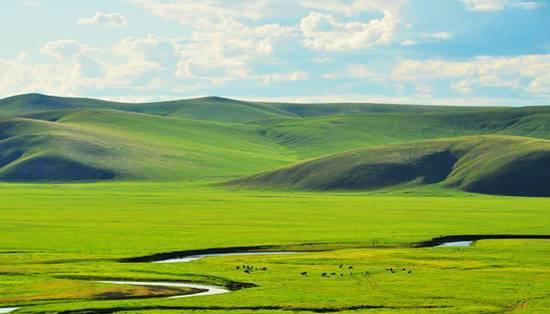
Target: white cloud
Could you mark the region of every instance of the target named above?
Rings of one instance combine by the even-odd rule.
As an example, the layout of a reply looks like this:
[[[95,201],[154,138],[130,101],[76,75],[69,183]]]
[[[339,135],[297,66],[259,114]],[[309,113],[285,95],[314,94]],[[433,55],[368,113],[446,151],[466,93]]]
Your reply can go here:
[[[338,1],[321,0],[316,2],[310,1],[300,1],[298,6],[294,1],[278,0],[262,0],[251,2],[232,2],[216,0],[203,1],[193,0],[172,0],[168,1],[152,0],[129,0],[154,15],[178,22],[187,26],[193,38],[216,35],[219,41],[219,34],[223,32],[224,38],[240,39],[250,37],[250,32],[268,26],[256,23],[256,26],[249,26],[251,21],[259,21],[277,12],[285,15],[294,10],[313,9],[323,11],[328,9],[330,13],[311,12],[301,20],[299,29],[304,37],[304,43],[306,47],[317,50],[349,50],[369,47],[373,45],[389,43],[393,37],[396,25],[399,20],[398,9],[403,0],[389,2],[380,0],[360,1],[356,0],[349,4]],[[373,19],[367,22],[355,21],[341,21],[332,13],[348,15],[367,11],[380,12],[382,17]],[[271,44],[269,39],[264,39],[271,33],[260,37],[257,31],[254,39],[264,45],[265,51],[272,52]],[[286,27],[276,24],[267,24],[283,29],[287,33],[295,27]]]
[[[348,1],[326,0],[302,0],[298,2],[305,8],[312,10],[307,16],[303,17],[300,23],[300,29],[302,33],[304,46],[314,50],[341,51],[362,49],[378,45],[388,44],[394,40],[401,22],[400,9],[408,0],[387,1],[381,0],[358,0]],[[367,21],[358,18],[362,12],[372,12],[382,15]]]
[[[132,68],[140,73],[146,72],[150,70],[158,70],[164,68],[174,67],[178,60],[177,52],[178,46],[177,39],[165,39],[161,37],[150,34],[142,38],[129,37],[122,40],[114,46],[113,50],[114,54],[126,57],[127,61],[125,65],[127,69]]]
[[[294,72],[286,73],[274,73],[263,75],[260,76],[263,81],[264,84],[269,84],[274,82],[295,81],[307,80],[309,79],[309,75],[307,72],[303,71],[292,71]]]
[[[258,101],[300,103],[340,103],[349,102],[372,103],[414,104],[425,105],[471,106],[508,106],[533,105],[532,99],[515,99],[492,97],[475,97],[471,96],[465,97],[453,97],[425,98],[424,95],[402,96],[394,95],[390,96],[386,95],[360,94],[348,94],[330,94],[294,96],[270,97],[251,97],[235,95],[229,97],[243,100]],[[550,104],[550,102],[546,101],[538,104]]]
[[[374,11],[393,12],[394,14],[398,11],[399,7],[404,5],[408,0],[395,0],[391,1],[383,0],[356,0],[350,1],[328,0],[302,0],[298,2],[304,7],[313,10],[318,10],[328,12],[332,14],[342,14],[349,17],[357,15],[363,12]]]
[[[426,32],[422,32],[417,35],[416,35],[415,39],[408,39],[401,41],[400,45],[405,46],[411,46],[424,43],[439,42],[439,41],[448,40],[452,38],[452,34],[448,32],[436,32],[432,33]]]
[[[400,43],[400,44],[404,46],[410,46],[418,44],[418,42],[414,40],[408,39],[405,40]]]
[[[251,27],[232,19],[227,19],[217,28],[211,28],[205,31],[195,31],[181,46],[180,55],[181,59],[178,66],[177,76],[196,79],[201,78],[212,80],[217,84],[221,84],[228,80],[247,79],[251,77],[251,67],[257,63],[272,63],[277,59],[275,54],[283,51],[290,45],[290,41],[294,34],[294,29],[276,24],[269,24]]]
[[[87,18],[82,18],[78,20],[78,23],[84,25],[94,25],[115,26],[126,26],[127,22],[126,18],[122,15],[118,13],[108,13],[96,12],[93,17]]]
[[[426,33],[425,32],[420,34],[420,36],[423,38],[427,38],[443,40],[447,40],[452,38],[452,35],[448,32],[444,32]]]
[[[86,49],[84,45],[76,41],[72,40],[65,39],[61,39],[44,44],[41,50],[42,52],[51,56],[55,58],[59,61],[63,61],[71,58]]]
[[[513,7],[522,9],[527,10],[531,10],[536,9],[542,5],[538,2],[532,1],[502,0],[462,0],[467,9],[473,11],[499,11],[504,9],[507,7]]]
[[[275,55],[286,50],[291,44],[291,39],[295,37],[296,32],[295,28],[273,23],[260,23],[256,21],[272,14],[274,10],[282,10],[275,5],[282,1],[263,0],[251,2],[230,2],[214,0],[205,1],[193,0],[172,0],[168,1],[152,0],[129,0],[133,3],[154,15],[180,23],[185,26],[187,34],[181,39],[177,50],[178,60],[175,74],[178,78],[207,80],[214,84],[219,85],[231,80],[255,78],[250,68],[257,62],[268,63],[278,60]]]
[[[489,88],[500,89],[508,91],[513,90],[532,97],[545,97],[550,96],[550,54],[544,55],[525,55],[513,57],[497,57],[481,56],[466,60],[456,61],[430,59],[426,60],[413,60],[407,59],[385,68],[377,65],[352,64],[338,71],[330,72],[321,76],[325,79],[335,79],[348,78],[364,79],[374,82],[383,83],[387,86],[394,86],[397,91],[402,84],[407,84],[416,89],[417,95],[426,97],[437,92],[446,93],[448,88],[453,91],[463,94],[478,94],[482,88]]]
[[[267,15],[269,11],[270,1],[263,0],[251,2],[211,0],[204,1],[200,0],[171,0],[167,1],[159,0],[128,0],[132,3],[146,10],[152,14],[157,16],[176,21],[182,24],[204,27],[207,25],[216,24],[228,18],[240,18],[256,20]]]
[[[158,79],[168,75],[162,72],[150,74],[160,68],[159,64],[147,59],[148,55],[144,53],[142,58],[138,57],[141,52],[139,43],[134,51],[128,48],[127,55],[117,50],[119,46],[132,46],[121,42],[114,51],[105,51],[91,47],[74,40],[63,39],[44,44],[40,52],[52,57],[56,61],[45,63],[32,61],[24,55],[12,60],[0,60],[0,93],[10,94],[34,91],[64,95],[77,95],[86,90],[129,90],[140,91],[156,89],[170,90],[171,86],[177,85],[179,91],[191,89],[196,83],[173,82],[170,80],[159,83]]]
[[[20,54],[17,58],[10,60],[0,59],[0,94],[7,95],[19,93],[36,91],[52,93],[63,95],[76,95],[83,81],[78,82],[81,76],[78,64],[73,62],[52,64],[32,62],[28,56],[24,54]]]
[[[309,76],[306,72],[300,71],[280,72],[260,74],[254,73],[252,64],[256,62],[268,63],[273,61],[272,54],[279,41],[293,32],[287,28],[273,24],[251,28],[234,21],[228,27],[233,29],[240,28],[243,38],[228,38],[223,31],[201,34],[197,33],[188,38],[164,38],[153,34],[143,37],[131,37],[123,39],[109,50],[101,50],[73,40],[63,39],[45,43],[39,51],[52,58],[44,63],[30,60],[26,57],[12,60],[0,60],[0,93],[7,94],[35,91],[65,95],[76,95],[78,91],[95,90],[114,90],[125,93],[163,90],[163,93],[176,93],[191,92],[222,84],[232,80],[255,81],[266,84],[276,82],[306,80]]]
[[[347,72],[353,77],[363,78],[377,76],[377,73],[368,67],[364,65],[356,64],[358,65],[352,65],[348,66]]]
[[[510,4],[513,7],[522,8],[520,9],[529,10],[533,10],[538,8],[542,6],[542,4],[538,2],[530,1],[523,1],[521,2],[514,2]]]
[[[468,10],[477,11],[496,11],[504,9],[505,5],[505,1],[501,0],[462,0]]]
[[[488,87],[512,89],[518,89],[533,94],[548,94],[550,90],[544,86],[550,86],[550,54],[545,55],[526,55],[514,57],[494,57],[482,56],[467,60],[461,61],[429,60],[405,60],[401,62],[393,69],[392,76],[394,80],[415,82],[426,81],[449,80],[453,89],[470,94],[475,87]]]
[[[391,79],[388,75],[376,70],[369,66],[361,64],[351,64],[340,70],[327,73],[323,74],[322,78],[329,80],[336,79],[348,78],[363,79],[367,79],[374,82],[387,82],[391,80]]]
[[[472,82],[468,80],[463,80],[452,83],[451,85],[452,89],[464,94],[469,94],[473,92]]]
[[[320,13],[316,12],[312,12],[301,20],[300,27],[304,38],[303,42],[307,48],[315,50],[340,51],[361,49],[380,44],[389,44],[393,38],[396,27],[400,17],[389,11],[385,11],[383,17],[374,19],[365,23],[361,22],[342,22],[337,20],[333,15]]]
[[[428,28],[419,29],[418,19],[406,20],[407,15],[399,10],[408,0],[267,0],[245,1],[205,0],[126,0],[152,15],[166,20],[165,24],[177,29],[178,38],[167,34],[129,37],[98,49],[77,41],[64,39],[44,44],[38,57],[32,51],[33,59],[25,55],[7,60],[0,60],[0,92],[38,89],[68,95],[91,91],[111,91],[111,95],[174,94],[182,91],[196,93],[207,90],[214,91],[217,86],[267,88],[261,85],[284,83],[311,80],[312,87],[318,78],[340,80],[332,82],[322,81],[318,87],[322,89],[333,82],[329,89],[352,91],[360,87],[370,91],[390,90],[396,95],[412,95],[417,99],[427,99],[448,94],[456,94],[473,98],[484,93],[514,95],[510,97],[543,98],[550,94],[550,73],[548,55],[508,57],[480,57],[457,61],[429,59],[423,60],[410,60],[413,49],[390,46],[391,52],[379,46],[394,44],[405,46],[436,43],[452,39],[454,34],[449,31],[457,28],[450,24],[448,29]],[[495,0],[461,0],[469,10],[495,11],[513,8],[531,10],[543,5],[543,1]],[[120,14],[99,12],[88,18],[79,19],[79,23],[90,25],[126,25],[126,19]],[[445,50],[414,49],[415,57],[441,55]],[[20,0],[20,3],[37,4],[42,0]],[[467,34],[461,31],[461,40],[467,40]],[[358,64],[358,58],[363,58],[366,64]]]

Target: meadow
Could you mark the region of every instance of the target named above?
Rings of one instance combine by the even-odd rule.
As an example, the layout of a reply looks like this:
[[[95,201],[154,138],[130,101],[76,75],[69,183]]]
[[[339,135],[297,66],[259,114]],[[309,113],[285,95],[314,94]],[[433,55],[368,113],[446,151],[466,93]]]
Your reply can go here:
[[[322,104],[312,105],[251,103],[215,98],[148,104],[124,104],[85,99],[58,98],[41,95],[24,95],[0,101],[0,308],[17,307],[16,313],[492,313],[547,313],[550,303],[550,241],[529,239],[481,240],[468,247],[417,247],[418,243],[442,236],[475,234],[550,235],[549,198],[502,195],[505,189],[483,191],[487,194],[467,192],[467,182],[496,182],[508,188],[520,182],[527,195],[548,195],[549,108],[480,108],[362,104]],[[297,254],[217,256],[184,263],[123,262],[127,259],[166,252],[258,245]],[[196,292],[188,288],[103,284],[101,280],[191,282],[223,286],[234,291],[225,294],[177,299],[167,297]],[[396,164],[400,173],[413,173],[403,180],[373,181],[350,188],[351,176],[393,178]],[[443,171],[423,157],[435,153],[451,154],[453,162]],[[345,183],[334,188],[334,177]],[[360,172],[356,169],[375,169],[380,172]],[[248,273],[243,270],[244,264],[254,269]]]
[[[547,199],[480,195],[434,189],[389,191],[385,193],[329,193],[253,191],[212,187],[208,184],[99,183],[63,185],[2,185],[2,239],[0,305],[5,306],[21,306],[20,313],[64,312],[91,313],[99,308],[166,313],[194,309],[199,312],[212,308],[212,312],[235,313],[263,313],[329,311],[413,313],[428,311],[446,313],[500,313],[520,308],[531,313],[544,313],[549,305],[550,266],[547,257],[550,252],[550,243],[545,240],[484,240],[465,248],[412,248],[411,244],[441,235],[460,234],[547,234],[550,223]],[[107,293],[117,292],[135,296],[153,294],[136,288],[101,284],[94,281],[113,278],[130,280],[195,281],[225,285],[230,282],[243,282],[258,285],[223,295],[182,299],[96,300]],[[303,254],[213,257],[181,264],[121,263],[115,259],[181,250],[248,245],[274,245],[293,250],[304,250]],[[248,274],[234,268],[241,264],[265,266],[267,271]],[[353,270],[332,278],[320,277],[323,272],[340,274],[338,265],[353,265]],[[394,274],[385,270],[389,267],[400,270]],[[156,291],[160,296],[171,291]],[[307,278],[299,274],[308,272]]]

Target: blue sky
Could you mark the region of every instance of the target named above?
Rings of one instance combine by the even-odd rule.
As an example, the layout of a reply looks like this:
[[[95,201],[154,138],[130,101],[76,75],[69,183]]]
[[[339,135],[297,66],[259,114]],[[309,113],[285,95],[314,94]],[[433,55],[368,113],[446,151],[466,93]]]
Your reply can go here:
[[[5,0],[0,2],[2,48],[0,52],[0,98],[31,91],[55,95],[92,97],[129,101],[160,100],[212,95],[259,100],[314,102],[327,101],[360,101],[398,103],[459,105],[550,105],[550,1],[540,0],[272,0],[243,1],[222,0]]]

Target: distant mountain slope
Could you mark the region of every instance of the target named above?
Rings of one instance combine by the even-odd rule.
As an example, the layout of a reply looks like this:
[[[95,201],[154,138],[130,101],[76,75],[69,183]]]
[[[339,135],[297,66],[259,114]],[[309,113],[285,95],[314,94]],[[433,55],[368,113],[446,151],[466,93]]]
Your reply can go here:
[[[249,175],[308,159],[321,157],[360,148],[369,150],[369,156],[384,155],[379,145],[398,144],[406,151],[412,150],[406,143],[412,141],[443,139],[424,143],[424,150],[439,149],[446,140],[449,146],[443,155],[438,154],[414,161],[413,178],[422,177],[423,182],[439,182],[445,185],[458,184],[463,190],[486,191],[481,179],[470,185],[466,173],[461,181],[450,175],[440,179],[448,165],[441,161],[450,156],[457,159],[452,165],[453,172],[464,156],[457,154],[455,137],[481,135],[511,135],[545,139],[550,139],[550,107],[510,108],[474,108],[362,104],[309,104],[253,103],[213,97],[158,103],[128,104],[79,98],[68,98],[29,94],[0,100],[0,181],[59,182],[106,180],[152,180],[228,179]],[[346,172],[324,171],[318,179],[314,171],[298,172],[298,177],[288,174],[296,182],[280,181],[276,171],[266,185],[292,188],[325,189],[324,181],[330,186]],[[372,179],[359,188],[371,189],[410,181],[409,164],[395,168],[390,167],[384,180]],[[507,139],[506,149],[520,151],[525,142]],[[502,137],[481,137],[499,146],[505,145]],[[499,162],[499,158],[492,158],[484,168],[488,169]],[[247,184],[256,185],[256,179],[246,179]],[[435,173],[425,173],[432,168]],[[489,181],[496,185],[501,181]],[[521,160],[529,160],[527,155]],[[394,170],[400,174],[393,176]]]
[[[411,113],[477,111],[479,108],[467,107],[429,106],[416,106],[381,104],[357,103],[301,104],[254,102],[241,101],[218,97],[209,97],[160,102],[144,103],[130,103],[114,102],[84,98],[71,98],[50,96],[39,94],[27,94],[0,99],[0,115],[17,115],[56,110],[75,109],[110,109],[165,116],[169,116],[192,119],[225,122],[246,122],[265,119],[281,119],[335,115],[351,115],[373,113],[386,113],[390,112]]]
[[[442,140],[433,140],[355,150],[305,162],[232,182],[238,185],[268,188],[316,190],[369,190],[406,184],[413,185],[438,184],[444,186],[458,188],[465,191],[492,194],[536,196],[550,196],[550,141],[510,136],[476,136]]]
[[[57,97],[38,94],[27,94],[10,97],[0,100],[0,115],[25,114],[55,110],[76,109],[110,109],[164,116],[168,116],[201,120],[231,122],[242,122],[270,118],[290,118],[295,115],[275,107],[240,101],[217,97],[208,97],[164,102],[142,103],[123,103],[84,98],[75,98]]]
[[[302,119],[258,121],[265,136],[290,149],[300,158],[311,158],[361,147],[428,139],[444,138],[469,135],[495,134],[525,136],[546,139],[550,139],[550,107],[535,107],[531,108],[507,108],[501,109],[491,108],[469,112],[413,113],[385,113],[358,115],[317,117]]]
[[[0,180],[7,181],[57,182],[112,179],[133,180],[168,180],[200,178],[221,178],[250,173],[256,170],[265,170],[291,161],[282,148],[259,137],[254,126],[225,125],[217,123],[177,119],[109,110],[66,110],[33,115],[32,118],[8,118],[0,120]]]

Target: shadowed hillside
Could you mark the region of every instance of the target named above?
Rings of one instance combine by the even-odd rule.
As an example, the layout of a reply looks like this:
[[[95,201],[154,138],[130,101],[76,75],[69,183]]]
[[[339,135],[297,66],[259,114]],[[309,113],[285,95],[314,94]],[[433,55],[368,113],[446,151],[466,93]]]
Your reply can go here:
[[[111,179],[128,180],[166,180],[222,177],[253,173],[253,169],[264,170],[290,162],[277,145],[260,140],[253,127],[169,118],[110,110],[66,110],[34,115],[30,118],[9,118],[0,120],[0,180],[7,181],[56,182]]]
[[[474,192],[517,195],[547,195],[547,142],[535,139],[550,139],[550,107],[498,108],[481,108],[363,104],[295,104],[248,102],[216,97],[210,97],[168,102],[129,104],[80,98],[68,98],[29,94],[0,99],[0,181],[45,182],[97,181],[106,180],[226,180],[269,170],[313,158],[318,159],[239,181],[243,185],[296,189],[329,190],[363,190],[404,185],[437,184]]]
[[[458,188],[465,191],[492,194],[535,196],[550,196],[550,141],[508,136],[477,136],[457,138],[446,140],[426,141],[355,150],[309,161],[292,166],[235,181],[233,184],[245,186],[308,190],[363,190],[376,189],[406,184],[413,185],[439,184],[443,186]]]

